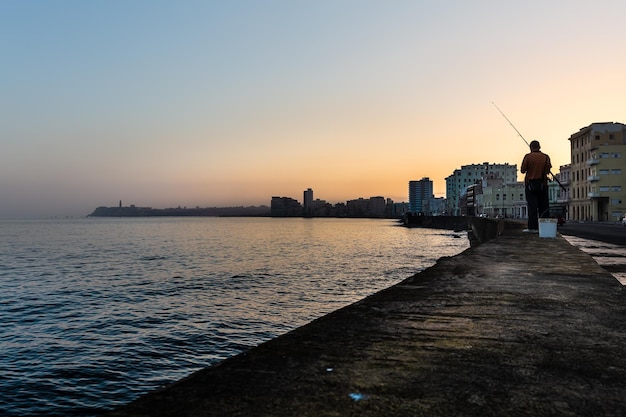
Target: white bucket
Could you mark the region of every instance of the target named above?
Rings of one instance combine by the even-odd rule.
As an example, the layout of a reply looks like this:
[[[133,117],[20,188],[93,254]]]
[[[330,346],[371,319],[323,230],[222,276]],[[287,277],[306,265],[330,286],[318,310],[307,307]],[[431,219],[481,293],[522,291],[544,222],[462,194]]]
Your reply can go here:
[[[539,218],[539,238],[556,238],[557,223],[557,219],[549,218]]]

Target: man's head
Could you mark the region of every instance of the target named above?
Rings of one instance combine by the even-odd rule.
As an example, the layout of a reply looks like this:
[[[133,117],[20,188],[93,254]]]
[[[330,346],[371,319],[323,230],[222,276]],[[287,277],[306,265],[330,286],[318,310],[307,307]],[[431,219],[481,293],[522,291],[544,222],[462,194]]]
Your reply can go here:
[[[532,140],[534,141],[531,141],[529,146],[531,151],[539,151],[540,149],[540,143],[536,140]]]

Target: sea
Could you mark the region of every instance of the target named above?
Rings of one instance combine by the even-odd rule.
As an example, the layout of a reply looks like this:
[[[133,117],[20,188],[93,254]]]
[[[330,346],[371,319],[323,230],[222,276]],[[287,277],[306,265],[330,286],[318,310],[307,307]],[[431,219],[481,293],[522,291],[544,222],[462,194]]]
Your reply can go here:
[[[116,407],[287,332],[399,282],[433,265],[439,257],[459,254],[470,246],[465,232],[400,227],[396,220],[374,219],[228,217],[84,218],[28,220],[0,220],[0,416],[93,416]]]

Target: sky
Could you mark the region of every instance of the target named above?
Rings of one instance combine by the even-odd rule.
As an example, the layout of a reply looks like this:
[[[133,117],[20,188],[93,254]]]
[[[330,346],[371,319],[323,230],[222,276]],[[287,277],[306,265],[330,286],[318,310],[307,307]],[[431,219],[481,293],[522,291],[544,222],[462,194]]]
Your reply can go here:
[[[313,188],[315,197],[333,203],[379,195],[399,202],[408,201],[408,182],[428,177],[433,181],[435,196],[445,198],[445,178],[463,165],[487,163],[519,164],[528,147],[494,105],[499,107],[527,141],[538,139],[556,167],[569,163],[569,136],[593,122],[626,122],[626,1],[573,1],[434,0],[390,1],[348,0],[167,1],[155,0],[0,0],[0,218],[86,216],[99,206],[134,205],[158,208],[269,205],[273,195],[302,199],[304,189]]]

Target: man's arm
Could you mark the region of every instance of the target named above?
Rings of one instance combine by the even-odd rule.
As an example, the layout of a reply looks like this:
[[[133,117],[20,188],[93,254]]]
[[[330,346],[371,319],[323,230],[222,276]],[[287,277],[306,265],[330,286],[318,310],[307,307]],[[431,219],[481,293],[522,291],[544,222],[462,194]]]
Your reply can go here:
[[[521,164],[521,166],[520,170],[522,174],[525,174],[527,171],[527,156],[525,155]]]

